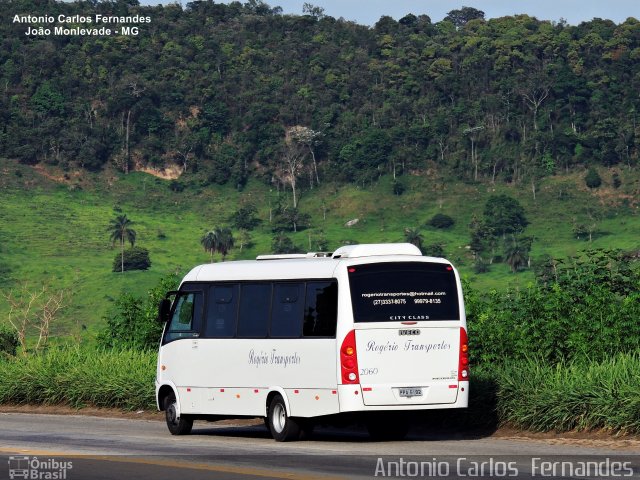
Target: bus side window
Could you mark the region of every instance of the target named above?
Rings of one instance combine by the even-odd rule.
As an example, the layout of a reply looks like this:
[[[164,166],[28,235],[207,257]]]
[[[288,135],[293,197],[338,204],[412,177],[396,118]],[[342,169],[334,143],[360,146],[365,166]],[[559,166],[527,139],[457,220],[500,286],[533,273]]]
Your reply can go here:
[[[304,313],[304,318],[303,335],[306,337],[330,337],[335,336],[337,321],[337,300],[338,296],[337,283],[334,281],[320,281],[318,282],[308,282],[306,292],[306,301]]]
[[[222,285],[214,285],[210,287],[208,296],[207,313],[204,336],[207,338],[230,338],[235,336],[236,328],[238,297],[239,286],[236,284],[224,284]]]
[[[301,332],[304,304],[304,283],[275,283],[273,291],[270,336],[273,338],[297,338],[301,336]]]
[[[241,284],[241,290],[237,334],[238,338],[265,338],[268,332],[269,318],[271,303],[271,283],[257,283],[253,284]]]
[[[181,292],[175,300],[176,305],[167,330],[167,334],[165,340],[166,342],[186,337],[193,338],[195,332],[199,332],[202,312],[202,294],[199,292]]]

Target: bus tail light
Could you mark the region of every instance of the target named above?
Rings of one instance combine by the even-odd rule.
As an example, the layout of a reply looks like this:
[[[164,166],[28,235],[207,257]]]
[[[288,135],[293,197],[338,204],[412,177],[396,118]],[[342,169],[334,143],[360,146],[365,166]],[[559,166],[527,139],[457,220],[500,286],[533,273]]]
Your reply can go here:
[[[343,384],[359,384],[358,368],[356,347],[355,334],[355,330],[351,330],[345,337],[340,350],[342,381]]]
[[[458,381],[469,381],[469,367],[468,344],[468,339],[466,330],[460,326],[460,343],[459,360],[458,377]]]

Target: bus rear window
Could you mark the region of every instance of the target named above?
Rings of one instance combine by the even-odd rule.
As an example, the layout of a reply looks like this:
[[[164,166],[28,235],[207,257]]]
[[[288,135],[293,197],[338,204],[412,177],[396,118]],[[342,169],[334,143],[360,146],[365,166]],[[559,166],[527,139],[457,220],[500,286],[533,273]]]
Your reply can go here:
[[[351,298],[355,322],[423,321],[456,320],[460,319],[456,281],[454,273],[449,265],[445,264],[418,262],[399,262],[356,265],[348,267]]]

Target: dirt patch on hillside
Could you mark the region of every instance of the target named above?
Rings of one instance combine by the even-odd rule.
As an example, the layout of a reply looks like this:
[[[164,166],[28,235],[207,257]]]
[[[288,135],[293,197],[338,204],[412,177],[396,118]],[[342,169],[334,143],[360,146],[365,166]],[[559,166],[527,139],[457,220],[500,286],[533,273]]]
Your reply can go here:
[[[148,166],[136,165],[132,170],[146,173],[155,177],[167,180],[172,180],[177,179],[181,176],[182,172],[181,168],[179,166],[175,165],[159,169],[156,169]]]
[[[51,167],[47,167],[41,164],[37,164],[32,167],[36,172],[47,179],[52,181],[56,183],[69,184],[80,181],[82,178],[82,171],[64,172],[61,170]]]

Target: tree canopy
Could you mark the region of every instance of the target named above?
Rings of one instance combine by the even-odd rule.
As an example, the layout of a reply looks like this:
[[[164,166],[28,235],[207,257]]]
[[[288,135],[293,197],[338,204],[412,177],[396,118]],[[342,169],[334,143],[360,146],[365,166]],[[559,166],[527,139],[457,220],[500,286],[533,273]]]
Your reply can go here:
[[[42,162],[62,167],[99,170],[110,164],[125,172],[138,168],[178,166],[183,174],[197,176],[201,184],[230,182],[241,189],[251,174],[279,187],[291,186],[291,173],[284,176],[286,145],[292,145],[290,132],[310,132],[314,135],[298,139],[300,162],[292,174],[300,177],[295,187],[309,188],[326,178],[365,185],[385,173],[399,175],[436,169],[472,181],[528,182],[547,174],[595,165],[637,165],[639,156],[640,22],[632,17],[620,24],[598,18],[575,26],[520,15],[486,20],[482,11],[469,7],[451,11],[445,20],[434,24],[426,14],[409,14],[399,21],[384,16],[371,28],[325,15],[322,9],[307,3],[303,15],[282,15],[281,10],[258,0],[221,4],[206,0],[147,7],[134,2],[38,2],[18,0],[2,3],[8,18],[28,11],[32,15],[116,14],[149,16],[152,22],[141,25],[138,36],[25,36],[26,24],[7,22],[0,23],[0,155],[28,164]]]

